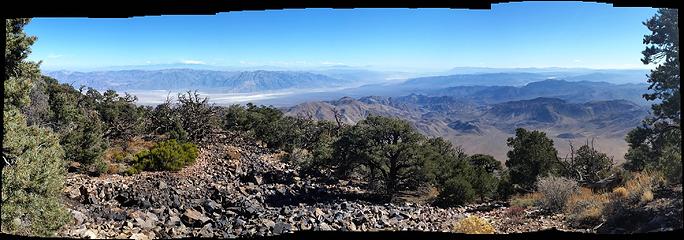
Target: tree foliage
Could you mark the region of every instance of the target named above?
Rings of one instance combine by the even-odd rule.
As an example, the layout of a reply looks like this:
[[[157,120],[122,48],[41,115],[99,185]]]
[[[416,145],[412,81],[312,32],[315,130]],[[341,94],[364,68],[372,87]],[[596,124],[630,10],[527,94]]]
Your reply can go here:
[[[413,189],[417,186],[420,179],[420,174],[424,159],[420,152],[420,145],[424,138],[411,127],[408,122],[396,119],[378,116],[369,116],[352,127],[350,134],[354,134],[354,141],[360,143],[359,165],[364,167],[364,173],[372,185],[378,180],[378,186],[381,186],[385,193],[391,196],[400,190]]]
[[[48,236],[67,221],[68,215],[59,200],[64,181],[65,172],[63,159],[64,153],[58,142],[58,138],[50,130],[36,126],[28,126],[25,117],[19,110],[29,104],[31,99],[29,94],[32,87],[32,81],[40,77],[37,63],[25,60],[30,52],[30,47],[37,38],[25,35],[23,29],[30,19],[6,19],[6,32],[4,90],[2,157],[2,199],[0,203],[1,211],[1,231],[8,233]]]
[[[219,120],[215,108],[208,103],[208,98],[201,98],[197,91],[192,92],[188,91],[184,94],[178,94],[178,103],[176,111],[182,127],[190,140],[196,143],[201,143],[205,141],[207,136],[219,125],[218,122]]]
[[[48,125],[60,135],[60,143],[65,151],[65,159],[78,162],[85,164],[92,164],[97,162],[108,145],[106,140],[103,138],[105,126],[88,95],[85,95],[68,84],[59,84],[54,78],[43,77],[47,84],[47,93],[49,97],[50,118]]]
[[[461,177],[455,177],[457,178],[452,178],[446,181],[440,193],[435,202],[438,206],[447,207],[462,205],[466,203],[471,202],[475,197],[475,192],[473,188],[472,184],[465,179]]]
[[[540,131],[529,131],[519,127],[516,131],[516,137],[507,139],[507,145],[512,148],[507,154],[508,158],[505,164],[509,171],[511,183],[516,184],[524,189],[531,190],[534,186],[535,181],[538,177],[542,177],[554,171],[558,162],[557,157],[557,150],[554,148],[553,141],[547,137],[545,133]]]
[[[564,175],[577,181],[584,184],[590,184],[595,183],[609,176],[613,165],[613,159],[605,154],[600,152],[594,148],[593,140],[591,144],[588,141],[577,150],[575,150],[571,143],[571,151],[568,158],[562,163]]]
[[[94,101],[94,106],[100,116],[101,120],[105,123],[106,129],[103,136],[108,139],[115,139],[128,140],[132,137],[141,133],[144,126],[144,112],[143,108],[135,105],[136,97],[126,93],[122,96],[117,93],[113,90],[108,90],[101,94],[93,89],[89,89],[86,95],[90,101]]]
[[[662,159],[674,155],[681,155],[681,112],[679,43],[678,14],[678,9],[659,9],[655,16],[643,23],[652,33],[644,36],[643,43],[647,45],[643,53],[642,63],[658,65],[648,75],[649,89],[653,91],[644,95],[644,99],[657,102],[652,105],[652,117],[646,118],[642,125],[631,131],[626,138],[630,147],[625,157],[627,161],[624,166],[627,170],[639,171],[649,168],[658,168],[658,162],[673,160]]]

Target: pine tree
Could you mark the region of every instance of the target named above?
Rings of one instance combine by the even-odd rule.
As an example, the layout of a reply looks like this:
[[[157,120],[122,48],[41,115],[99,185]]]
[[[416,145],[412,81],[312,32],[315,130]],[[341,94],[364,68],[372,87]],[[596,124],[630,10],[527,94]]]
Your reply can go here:
[[[59,200],[64,181],[65,170],[63,158],[64,154],[58,142],[58,137],[49,130],[35,126],[27,126],[27,122],[20,109],[30,103],[29,93],[32,86],[32,80],[40,78],[38,63],[27,61],[27,57],[30,52],[30,47],[37,38],[31,36],[27,36],[23,31],[24,26],[29,23],[30,19],[6,19],[6,28],[5,73],[4,90],[2,172],[1,231],[7,233],[48,236],[68,220],[68,215]]]
[[[528,190],[532,190],[535,182],[538,177],[544,176],[554,171],[555,167],[558,162],[557,155],[557,151],[554,147],[553,140],[549,139],[544,132],[536,131],[528,131],[522,128],[517,128],[515,138],[509,138],[507,141],[508,146],[513,148],[507,153],[508,159],[505,163],[509,170],[510,178],[512,184],[517,184],[524,189]]]
[[[652,33],[645,35],[643,42],[647,47],[642,53],[644,57],[641,61],[645,64],[657,64],[657,67],[648,75],[649,88],[652,92],[643,95],[646,100],[659,102],[652,105],[652,116],[644,120],[642,125],[631,131],[626,138],[630,148],[625,156],[627,161],[624,166],[626,169],[638,171],[648,168],[658,168],[662,166],[681,165],[676,159],[668,156],[681,155],[681,109],[679,44],[678,9],[660,9],[655,16],[643,23]],[[680,172],[682,171],[671,171],[664,169],[668,172]]]

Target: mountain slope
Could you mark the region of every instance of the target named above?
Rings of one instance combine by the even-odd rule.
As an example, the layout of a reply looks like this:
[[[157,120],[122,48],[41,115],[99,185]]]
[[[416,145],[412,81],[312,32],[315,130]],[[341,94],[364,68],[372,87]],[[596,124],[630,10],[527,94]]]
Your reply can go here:
[[[181,90],[196,89],[210,91],[235,92],[253,92],[277,90],[296,88],[312,88],[335,87],[343,86],[351,83],[352,81],[328,77],[324,75],[305,72],[275,71],[245,71],[239,72],[181,69],[167,69],[150,71],[138,70],[87,72],[70,72],[64,71],[46,72],[46,75],[53,77],[63,83],[69,83],[75,86],[84,85],[98,89],[133,90]]]
[[[532,82],[520,87],[508,86],[463,86],[432,90],[420,91],[423,93],[432,96],[451,96],[484,103],[498,103],[508,101],[530,99],[540,97],[557,98],[576,103],[600,100],[625,99],[640,104],[647,104],[642,95],[647,89],[647,84],[613,84],[605,82],[592,82],[584,81],[574,82],[562,80],[547,79],[542,81]]]
[[[495,104],[481,104],[452,97],[431,97],[423,95],[412,94],[407,96],[393,98],[373,96],[356,99],[348,97],[333,101],[309,102],[283,109],[289,116],[310,117],[319,120],[334,120],[334,110],[342,115],[342,120],[350,125],[370,115],[378,115],[403,118],[408,121],[423,134],[434,137],[443,137],[463,146],[466,151],[472,153],[485,153],[493,155],[503,161],[507,152],[506,139],[514,134],[516,127],[545,131],[548,136],[555,140],[556,146],[563,155],[568,151],[568,141],[583,142],[589,138],[595,138],[599,149],[615,157],[616,160],[622,160],[627,148],[624,138],[628,131],[638,125],[647,114],[646,108],[625,100],[594,101],[583,103],[574,103],[555,98],[539,98],[517,101],[512,101]]]

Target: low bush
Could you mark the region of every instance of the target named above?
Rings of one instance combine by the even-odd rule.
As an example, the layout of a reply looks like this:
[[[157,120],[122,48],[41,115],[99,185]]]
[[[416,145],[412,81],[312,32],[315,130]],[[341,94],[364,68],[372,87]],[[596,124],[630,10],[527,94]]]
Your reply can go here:
[[[492,234],[496,232],[492,225],[488,223],[485,219],[475,216],[469,216],[469,217],[462,219],[455,224],[453,228],[454,232],[470,234]]]
[[[136,155],[136,161],[132,168],[132,169],[127,170],[127,173],[136,173],[142,170],[149,171],[159,171],[166,170],[177,171],[181,169],[181,168],[194,162],[194,161],[198,155],[198,151],[196,145],[191,143],[179,143],[174,139],[161,142],[150,150],[145,150],[137,154]]]
[[[566,203],[565,212],[569,223],[576,227],[593,227],[600,223],[602,219],[603,208],[604,208],[609,199],[607,194],[598,194],[587,188],[581,188],[577,194],[571,196]]]
[[[656,172],[644,171],[642,172],[636,173],[629,178],[625,184],[625,187],[628,192],[627,200],[631,203],[635,204],[641,202],[644,200],[650,201],[653,199],[652,190],[657,187],[663,185],[665,180],[660,172]]]
[[[562,177],[551,176],[545,177],[539,179],[536,184],[537,190],[542,196],[540,203],[540,206],[544,209],[553,212],[557,212],[563,210],[568,200],[572,195],[577,193],[579,187],[576,181]]]
[[[121,171],[120,170],[119,164],[113,163],[109,163],[107,167],[107,171],[105,171],[109,174],[117,174]]]
[[[443,188],[438,195],[435,203],[439,206],[446,207],[457,206],[462,205],[471,201],[475,198],[475,192],[472,187],[470,183],[464,179],[458,177],[447,180]]]
[[[622,223],[626,221],[638,221],[641,217],[640,213],[643,209],[644,205],[654,199],[653,190],[666,182],[662,174],[658,172],[648,171],[643,171],[641,172],[635,172],[628,177],[623,187],[615,188],[609,196],[610,197],[602,212],[604,217],[611,223]]]
[[[512,206],[507,209],[506,209],[504,213],[505,219],[504,218],[505,224],[510,224],[517,225],[523,223],[524,218],[526,217],[525,207],[516,206]]]

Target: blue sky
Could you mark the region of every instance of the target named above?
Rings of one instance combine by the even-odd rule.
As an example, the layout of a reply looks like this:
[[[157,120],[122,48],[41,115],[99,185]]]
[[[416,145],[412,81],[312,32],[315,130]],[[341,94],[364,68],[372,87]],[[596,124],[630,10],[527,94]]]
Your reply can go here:
[[[643,35],[648,33],[642,22],[655,14],[656,8],[615,8],[608,4],[575,2],[525,2],[493,5],[491,10],[441,9],[310,9],[231,12],[205,16],[163,16],[116,19],[64,18],[35,18],[26,28],[26,32],[39,37],[33,48],[32,60],[43,60],[42,69],[51,70],[62,69],[73,70],[112,66],[181,63],[200,63],[221,66],[247,67],[264,65],[286,67],[317,67],[334,65],[364,66],[369,68],[388,69],[444,70],[454,67],[577,67],[600,68],[646,68],[640,61]]]

